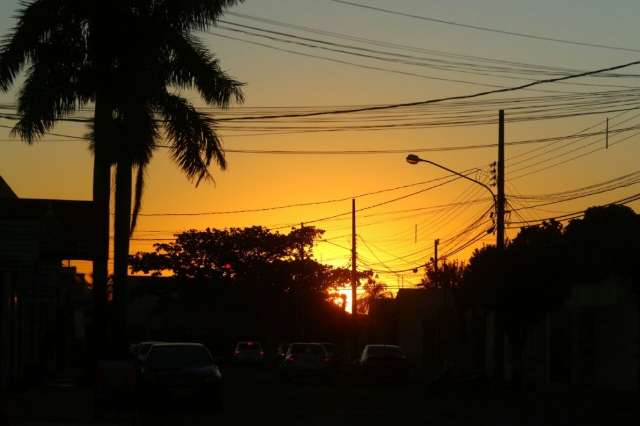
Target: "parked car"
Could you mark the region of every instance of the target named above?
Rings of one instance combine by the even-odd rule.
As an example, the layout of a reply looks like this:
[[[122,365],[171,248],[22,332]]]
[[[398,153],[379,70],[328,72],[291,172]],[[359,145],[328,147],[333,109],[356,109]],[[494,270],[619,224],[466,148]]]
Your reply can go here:
[[[136,361],[140,362],[144,362],[144,360],[148,354],[152,346],[159,343],[164,343],[157,341],[146,341],[130,345],[130,350],[131,354],[135,357]]]
[[[329,342],[319,342],[324,348],[327,353],[327,357],[329,358],[329,365],[332,369],[336,370],[340,368],[342,363],[342,355],[339,350],[337,345],[333,343]]]
[[[264,362],[265,354],[261,344],[259,342],[251,341],[242,341],[237,343],[234,352],[233,360],[235,364],[242,364],[259,365]]]
[[[278,345],[277,350],[276,348],[275,360],[277,365],[281,365],[280,364],[285,358],[286,357],[289,346],[289,344],[288,343],[284,344],[285,343]]]
[[[294,343],[290,344],[285,357],[281,365],[280,370],[281,378],[285,381],[304,378],[309,378],[326,379],[330,378],[332,372],[329,355],[323,345],[318,343]]]
[[[205,406],[214,406],[219,403],[222,375],[211,354],[204,345],[196,343],[157,343],[152,346],[144,361],[141,377],[141,388],[143,401],[154,403],[165,401],[201,402]]]
[[[371,344],[364,347],[359,362],[360,369],[363,377],[368,380],[399,381],[404,381],[408,380],[409,366],[406,355],[401,350],[399,346],[393,345]]]

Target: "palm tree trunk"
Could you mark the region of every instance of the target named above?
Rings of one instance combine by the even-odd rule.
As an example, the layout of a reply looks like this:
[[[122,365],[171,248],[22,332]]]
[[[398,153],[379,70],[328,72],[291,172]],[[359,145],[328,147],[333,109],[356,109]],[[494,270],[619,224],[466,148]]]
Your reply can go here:
[[[126,351],[127,335],[127,299],[128,287],[127,283],[130,228],[131,219],[132,171],[131,161],[121,159],[117,164],[116,179],[114,241],[114,289],[113,298],[116,318],[115,323],[115,349],[120,355]]]
[[[102,135],[102,131],[110,118],[109,109],[98,95],[96,99],[94,124],[95,140],[93,178],[93,200],[96,213],[95,236],[96,246],[92,269],[94,314],[94,321],[91,339],[93,354],[96,361],[104,356],[107,342],[107,324],[106,315],[109,244],[109,233],[110,213],[109,215],[111,177],[110,164],[106,150],[106,142]]]
[[[640,283],[636,283],[636,304],[637,308],[636,313],[636,343],[637,341],[636,348],[636,361],[637,365],[636,366],[637,370],[636,372],[637,386],[635,390],[640,391]]]

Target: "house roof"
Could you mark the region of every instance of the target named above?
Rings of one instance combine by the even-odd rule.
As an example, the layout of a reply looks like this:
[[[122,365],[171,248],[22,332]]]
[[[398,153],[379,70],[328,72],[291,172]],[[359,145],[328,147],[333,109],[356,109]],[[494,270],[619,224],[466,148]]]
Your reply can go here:
[[[17,199],[18,197],[15,193],[2,177],[1,175],[0,178],[0,199]]]
[[[425,289],[400,289],[397,294],[396,299],[398,312],[407,312],[412,311],[427,312],[442,306],[446,299],[443,290],[439,288],[429,288]]]
[[[81,259],[92,260],[95,256],[95,234],[96,212],[92,201],[85,201],[34,199],[4,198],[0,197],[0,224],[9,229],[17,230],[18,225],[30,227],[35,226],[35,231],[40,242],[40,254],[65,259]],[[16,241],[19,241],[25,237],[15,234]]]

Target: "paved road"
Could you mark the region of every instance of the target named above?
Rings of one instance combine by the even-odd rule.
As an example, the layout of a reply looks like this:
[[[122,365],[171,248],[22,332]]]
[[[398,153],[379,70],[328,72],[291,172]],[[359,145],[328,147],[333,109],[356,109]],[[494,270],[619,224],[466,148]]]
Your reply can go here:
[[[282,384],[275,371],[267,369],[228,369],[224,372],[223,407],[215,410],[199,410],[161,406],[145,410],[121,410],[109,412],[102,418],[90,420],[92,415],[84,412],[91,403],[90,389],[61,388],[52,390],[41,399],[46,402],[25,401],[25,414],[30,414],[17,424],[37,426],[85,425],[154,426],[204,425],[261,426],[268,424],[287,425],[365,425],[369,426],[402,424],[439,425],[640,425],[638,393],[548,393],[523,392],[518,394],[481,387],[458,386],[447,388],[439,388],[416,384],[400,386],[368,385],[352,380],[340,379],[330,384],[310,383]],[[45,409],[45,404],[56,401]]]
[[[492,391],[487,388],[456,387],[438,388],[417,384],[391,386],[387,385],[368,385],[356,380],[339,379],[333,384],[282,384],[274,371],[253,369],[227,371],[223,409],[216,412],[147,412],[137,414],[135,425],[210,425],[214,424],[237,425],[262,425],[266,424],[289,425],[393,425],[397,424],[436,425],[562,425],[585,424],[637,424],[636,394],[608,395],[609,402],[593,395],[589,398],[570,398],[564,393],[555,394],[526,392],[518,394]]]
[[[281,383],[273,369],[229,369],[225,376],[223,405],[221,409],[213,412],[193,412],[189,410],[177,410],[173,412],[140,412],[137,419],[139,425],[212,424],[212,420],[219,424],[254,425],[272,424],[285,425],[313,425],[394,424],[393,420],[397,420],[399,411],[405,417],[410,409],[413,418],[421,413],[423,407],[416,393],[420,390],[415,386],[379,386],[371,387],[338,378],[334,383],[316,383],[312,382],[287,384]]]

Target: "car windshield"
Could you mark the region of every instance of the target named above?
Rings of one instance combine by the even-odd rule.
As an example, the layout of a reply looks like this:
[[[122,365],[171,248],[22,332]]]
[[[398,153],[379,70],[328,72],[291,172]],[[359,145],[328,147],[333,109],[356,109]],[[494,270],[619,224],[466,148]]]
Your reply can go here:
[[[335,344],[327,343],[323,343],[322,345],[326,351],[329,355],[333,355],[336,354],[336,348]]]
[[[210,354],[207,349],[201,346],[180,345],[174,346],[154,346],[149,355],[149,364],[152,369],[170,369],[193,368],[200,368],[212,365],[212,359]]]
[[[322,356],[324,355],[324,351],[321,345],[297,344],[293,344],[295,345],[291,345],[290,353],[294,355],[307,355]]]
[[[399,347],[393,346],[370,346],[367,350],[367,356],[372,357],[383,357],[396,358],[403,357],[403,353],[401,351]]]
[[[239,342],[237,346],[237,350],[242,351],[259,351],[261,348],[260,344],[255,342]]]
[[[137,353],[142,355],[146,355],[149,351],[153,345],[152,343],[146,343],[144,344],[140,344],[138,348]]]

